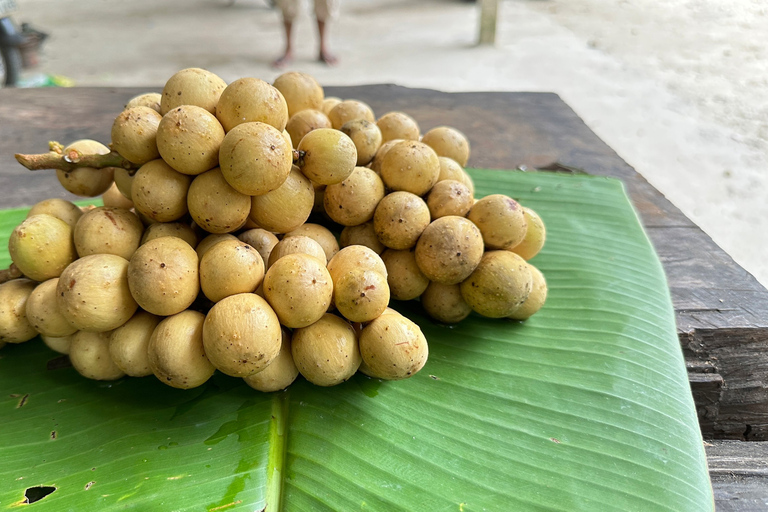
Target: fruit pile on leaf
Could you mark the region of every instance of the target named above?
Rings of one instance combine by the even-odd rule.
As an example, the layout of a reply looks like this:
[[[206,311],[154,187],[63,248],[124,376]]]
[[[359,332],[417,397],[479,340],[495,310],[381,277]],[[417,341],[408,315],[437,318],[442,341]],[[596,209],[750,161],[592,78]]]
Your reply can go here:
[[[418,325],[388,306],[390,301],[419,299],[426,313],[440,323],[458,323],[473,312],[489,317],[525,320],[541,308],[548,293],[543,275],[527,261],[543,247],[545,227],[537,213],[498,193],[475,200],[473,181],[464,169],[469,158],[469,140],[458,130],[441,125],[422,134],[416,120],[402,112],[389,112],[376,119],[371,108],[361,101],[328,97],[313,77],[296,71],[283,74],[271,84],[256,78],[241,78],[229,84],[206,70],[190,67],[171,76],[161,94],[149,93],[133,98],[113,122],[110,148],[93,140],[79,140],[65,147],[53,142],[49,154],[16,156],[29,169],[54,168],[63,187],[78,196],[103,196],[103,206],[82,208],[60,198],[37,203],[9,236],[13,278],[0,286],[0,344],[25,342],[39,335],[52,350],[68,354],[74,369],[87,378],[103,380],[154,375],[166,385],[186,389],[202,385],[216,371],[245,380],[253,388],[267,392],[287,388],[300,373],[315,385],[330,386],[346,381],[358,370],[375,379],[404,379],[417,373],[427,361],[428,343]]]

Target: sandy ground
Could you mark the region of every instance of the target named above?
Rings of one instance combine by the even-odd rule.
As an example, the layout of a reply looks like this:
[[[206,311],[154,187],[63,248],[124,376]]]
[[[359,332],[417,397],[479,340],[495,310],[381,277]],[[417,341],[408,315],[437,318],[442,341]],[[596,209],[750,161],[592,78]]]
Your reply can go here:
[[[478,5],[457,0],[342,0],[342,16],[331,28],[332,46],[342,61],[332,69],[316,62],[315,29],[307,6],[298,22],[295,69],[309,72],[325,85],[387,83],[450,90],[556,91],[594,131],[709,234],[714,240],[763,283],[768,285],[768,258],[763,256],[768,236],[768,8],[763,1],[699,0],[500,0],[497,45],[477,48]],[[79,85],[132,85],[157,87],[178,69],[193,66],[209,69],[228,81],[247,75],[271,80],[280,73],[269,66],[283,45],[279,13],[264,0],[130,0],[19,0],[22,10],[18,18],[50,33],[39,72],[64,75]]]

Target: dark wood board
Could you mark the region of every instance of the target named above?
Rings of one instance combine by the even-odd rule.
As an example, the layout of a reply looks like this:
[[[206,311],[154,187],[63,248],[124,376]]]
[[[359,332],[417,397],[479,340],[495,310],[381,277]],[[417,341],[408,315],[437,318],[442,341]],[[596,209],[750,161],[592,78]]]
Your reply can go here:
[[[721,512],[765,512],[768,508],[768,442],[745,442],[729,440],[717,440],[705,445],[709,469],[716,502],[716,511]]]
[[[499,169],[557,167],[616,177],[622,179],[666,271],[680,335],[705,438],[768,439],[768,319],[768,292],[691,221],[591,131],[577,115],[556,94],[492,92],[450,93],[388,85],[368,85],[364,86],[326,87],[326,94],[366,101],[379,114],[402,109],[418,121],[423,132],[437,125],[452,125],[468,135],[472,146],[470,166]],[[143,88],[96,88],[0,90],[0,207],[28,205],[47,197],[74,198],[60,187],[51,171],[27,172],[14,161],[13,152],[32,153],[45,152],[49,139],[66,143],[83,137],[108,143],[113,119],[128,99],[142,92],[161,91],[159,86]]]

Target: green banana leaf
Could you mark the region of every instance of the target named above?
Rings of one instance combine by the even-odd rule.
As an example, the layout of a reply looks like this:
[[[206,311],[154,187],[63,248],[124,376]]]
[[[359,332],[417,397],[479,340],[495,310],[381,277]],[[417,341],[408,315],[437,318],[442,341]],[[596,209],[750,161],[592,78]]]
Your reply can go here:
[[[473,316],[452,328],[427,319],[416,301],[394,305],[420,325],[429,341],[429,362],[419,374],[405,381],[385,382],[358,375],[336,388],[318,388],[300,378],[286,391],[262,395],[235,379],[216,374],[204,387],[186,391],[173,389],[152,378],[99,382],[83,379],[38,340],[3,348],[0,358],[0,510],[22,506],[27,492],[35,510],[76,511],[150,510],[155,511],[314,510],[511,511],[705,511],[714,509],[706,462],[663,270],[619,181],[600,177],[474,170],[478,196],[504,192],[536,210],[548,225],[547,247],[532,261],[547,277],[550,295],[544,308],[526,323]],[[0,232],[5,238],[24,215],[24,210],[0,212]]]

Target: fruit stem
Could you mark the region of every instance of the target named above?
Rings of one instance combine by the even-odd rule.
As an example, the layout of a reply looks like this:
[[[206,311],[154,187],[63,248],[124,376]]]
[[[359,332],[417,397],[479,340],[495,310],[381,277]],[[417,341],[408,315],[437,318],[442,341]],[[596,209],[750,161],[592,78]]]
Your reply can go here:
[[[12,263],[7,269],[0,270],[0,284],[4,283],[11,280],[18,278],[22,276],[21,272],[16,265]]]
[[[305,151],[293,150],[293,164],[301,167],[303,164],[303,159],[306,153]]]
[[[132,175],[140,166],[127,160],[114,151],[106,154],[84,154],[74,149],[68,151],[64,154],[63,147],[57,142],[49,142],[50,152],[41,154],[15,154],[16,160],[22,165],[30,170],[54,169],[66,171],[71,171],[82,167],[97,168],[118,167],[128,170]]]

